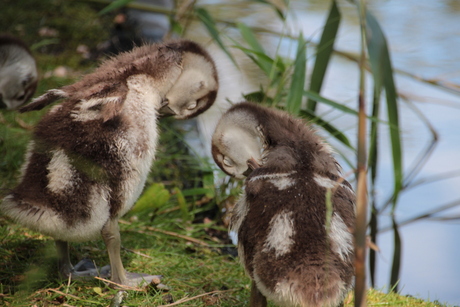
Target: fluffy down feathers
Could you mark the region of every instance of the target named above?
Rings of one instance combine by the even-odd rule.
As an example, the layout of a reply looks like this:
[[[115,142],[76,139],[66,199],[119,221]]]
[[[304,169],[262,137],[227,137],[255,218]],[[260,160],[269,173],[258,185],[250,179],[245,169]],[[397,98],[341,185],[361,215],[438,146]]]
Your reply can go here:
[[[214,158],[219,166],[234,177],[240,177],[242,170],[247,176],[244,185],[244,190],[234,210],[230,225],[230,231],[237,233],[239,256],[247,272],[262,295],[283,306],[321,307],[328,306],[338,306],[353,285],[353,260],[354,194],[349,183],[340,176],[340,168],[333,156],[331,149],[302,120],[294,118],[287,113],[250,103],[241,103],[230,108],[217,125],[212,144]],[[331,206],[329,210],[326,203],[328,190],[331,194]]]
[[[218,86],[213,62],[205,50],[193,42],[184,40],[161,44],[143,46],[108,60],[97,69],[77,83],[49,91],[20,110],[24,112],[39,109],[57,100],[64,98],[63,102],[54,106],[36,126],[33,137],[34,141],[30,144],[20,184],[5,198],[2,209],[5,213],[24,225],[64,241],[80,241],[96,236],[108,218],[117,218],[129,210],[141,192],[155,154],[158,136],[157,121],[160,111],[171,103],[166,97],[174,87],[182,74],[191,70],[196,73],[202,69],[201,75],[205,80],[197,78],[191,81],[201,84],[205,83],[199,94],[208,97]],[[200,68],[183,65],[188,58],[198,56],[208,65]],[[195,116],[210,106],[214,100],[208,99],[206,103],[188,111],[188,116]],[[187,97],[193,97],[194,93],[181,93]]]
[[[10,110],[15,109],[28,101],[36,91],[38,76],[35,60],[26,44],[17,38],[7,35],[0,35],[0,109],[5,108]]]

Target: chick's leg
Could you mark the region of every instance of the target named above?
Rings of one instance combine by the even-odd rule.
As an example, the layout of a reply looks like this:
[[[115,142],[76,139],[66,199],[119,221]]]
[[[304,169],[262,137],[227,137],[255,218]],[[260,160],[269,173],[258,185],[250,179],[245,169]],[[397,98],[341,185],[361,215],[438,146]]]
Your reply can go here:
[[[110,219],[104,226],[102,230],[102,236],[107,248],[110,262],[111,272],[111,280],[118,284],[135,287],[150,283],[152,280],[157,281],[161,280],[161,275],[151,275],[139,273],[134,273],[126,272],[122,263],[120,254],[121,242],[118,224],[118,219]]]
[[[116,219],[109,219],[102,229],[102,236],[108,252],[111,270],[111,280],[116,283],[126,285],[127,281],[126,273],[123,266],[120,255],[121,243],[120,235],[119,231],[118,222]]]
[[[252,281],[251,288],[250,303],[250,307],[266,307],[267,305],[267,301],[265,297],[257,288],[254,281]]]
[[[59,259],[58,268],[59,266],[59,272],[62,276],[67,278],[74,270],[74,268],[71,263],[70,260],[68,245],[68,242],[65,241],[55,240],[55,243]]]
[[[58,266],[60,275],[65,278],[71,277],[72,280],[77,280],[91,278],[95,276],[100,276],[104,278],[108,278],[110,266],[105,266],[98,269],[95,265],[92,260],[88,259],[84,259],[82,260],[74,266],[71,264],[69,251],[69,247],[68,242],[64,241],[56,240],[55,243],[57,249],[59,260]]]

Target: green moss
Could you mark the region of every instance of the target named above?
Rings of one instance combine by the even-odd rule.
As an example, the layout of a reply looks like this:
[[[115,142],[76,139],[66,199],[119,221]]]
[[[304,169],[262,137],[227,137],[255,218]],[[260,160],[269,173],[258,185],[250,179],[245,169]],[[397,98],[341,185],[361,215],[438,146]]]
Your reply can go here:
[[[391,292],[392,293],[384,293],[378,290],[374,289],[369,289],[367,293],[367,306],[383,306],[418,307],[439,307],[448,306],[441,303],[437,301],[429,301],[420,299],[413,296],[406,296]],[[351,304],[345,306],[353,306]]]

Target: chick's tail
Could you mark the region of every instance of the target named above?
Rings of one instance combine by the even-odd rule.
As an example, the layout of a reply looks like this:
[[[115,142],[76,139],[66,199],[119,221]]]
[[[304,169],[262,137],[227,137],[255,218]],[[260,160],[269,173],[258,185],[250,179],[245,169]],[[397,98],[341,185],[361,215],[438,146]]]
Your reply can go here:
[[[46,106],[58,100],[69,97],[68,93],[65,91],[61,89],[53,89],[48,91],[44,94],[32,100],[32,102],[26,105],[19,109],[19,112],[23,113],[36,110],[40,110]]]

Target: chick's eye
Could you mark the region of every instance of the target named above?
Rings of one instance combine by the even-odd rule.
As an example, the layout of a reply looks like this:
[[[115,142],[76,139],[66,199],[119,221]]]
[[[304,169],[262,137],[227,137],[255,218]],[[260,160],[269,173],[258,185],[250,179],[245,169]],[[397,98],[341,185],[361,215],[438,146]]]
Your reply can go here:
[[[187,108],[188,110],[192,110],[196,108],[197,104],[197,103],[198,102],[194,101],[188,105]]]
[[[228,167],[232,167],[234,164],[232,160],[227,157],[226,156],[223,160],[223,164]]]

